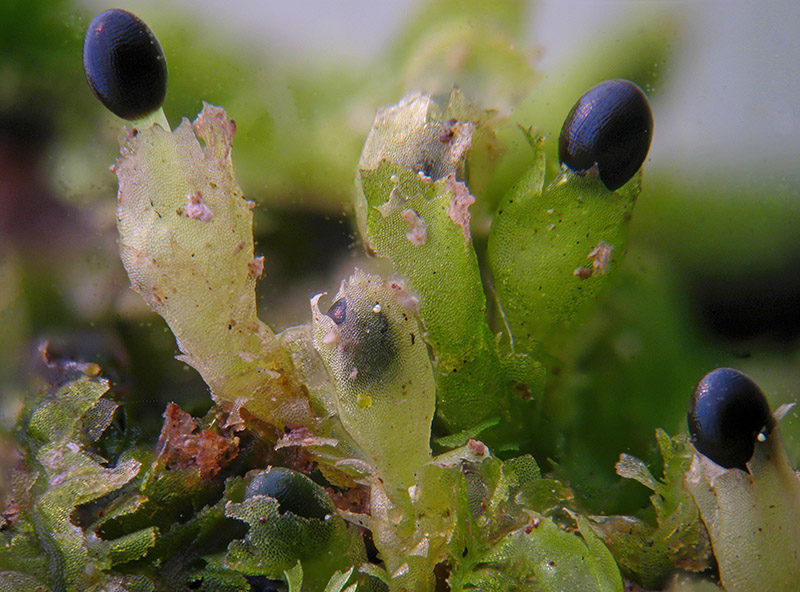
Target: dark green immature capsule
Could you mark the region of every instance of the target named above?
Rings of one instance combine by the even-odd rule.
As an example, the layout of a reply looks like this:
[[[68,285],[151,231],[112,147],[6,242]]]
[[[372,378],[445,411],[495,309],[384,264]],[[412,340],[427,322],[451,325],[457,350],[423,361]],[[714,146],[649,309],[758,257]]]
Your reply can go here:
[[[160,108],[165,100],[168,74],[164,53],[156,37],[143,21],[129,12],[119,9],[112,9],[102,13],[93,20],[86,33],[83,52],[84,71],[91,89],[104,106],[121,118],[133,120],[146,116]]]
[[[729,368],[719,368],[705,375],[698,384],[693,394],[688,419],[689,430],[694,447],[701,453],[722,467],[747,470],[746,463],[752,458],[756,441],[764,441],[776,425],[763,393],[751,378],[736,370]]]
[[[274,498],[278,501],[280,513],[288,512],[304,518],[324,520],[327,516],[335,513],[335,507],[323,488],[301,473],[289,469],[278,467],[272,467],[257,473],[252,478],[245,491],[245,497],[249,498],[258,495],[262,495]]]
[[[381,305],[376,302],[374,307],[365,310],[351,309],[345,319],[343,309],[341,317],[337,315],[332,316],[334,322],[340,324],[341,339],[339,347],[343,358],[342,370],[347,373],[349,379],[363,386],[373,386],[389,377],[397,352],[396,336],[387,317],[381,309]],[[336,320],[342,318],[342,323]]]
[[[647,156],[652,138],[653,120],[648,100],[641,88],[627,80],[618,79],[602,82],[585,93],[576,103],[566,118],[559,137],[559,161],[577,173],[584,173],[596,166],[600,178],[607,188],[613,191],[624,185],[639,169]]]

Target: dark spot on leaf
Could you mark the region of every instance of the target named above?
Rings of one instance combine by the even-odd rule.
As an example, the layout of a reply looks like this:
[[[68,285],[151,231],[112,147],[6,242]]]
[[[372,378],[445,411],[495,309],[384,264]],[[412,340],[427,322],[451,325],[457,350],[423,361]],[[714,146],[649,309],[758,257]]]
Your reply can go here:
[[[340,325],[345,322],[346,319],[347,303],[345,298],[341,298],[334,303],[333,303],[326,314],[333,320],[335,324]]]

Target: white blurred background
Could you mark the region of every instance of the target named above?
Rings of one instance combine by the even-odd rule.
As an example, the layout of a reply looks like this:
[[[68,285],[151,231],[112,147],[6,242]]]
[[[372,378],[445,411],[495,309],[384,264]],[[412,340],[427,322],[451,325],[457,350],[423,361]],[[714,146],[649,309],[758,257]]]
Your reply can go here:
[[[559,66],[570,61],[578,46],[582,50],[587,39],[611,45],[620,22],[648,14],[678,17],[682,34],[661,96],[656,105],[656,130],[651,156],[652,166],[677,168],[693,174],[706,168],[708,159],[724,161],[734,169],[744,168],[758,170],[762,165],[781,164],[787,160],[797,161],[800,154],[800,2],[789,0],[764,2],[729,0],[544,0],[533,4],[527,25],[530,39],[542,51],[537,67],[546,76],[558,75]],[[340,57],[360,66],[386,47],[421,2],[414,0],[371,1],[365,0],[308,1],[240,0],[170,0],[170,7],[196,11],[223,34],[232,33],[251,48],[286,48],[294,59],[324,62]],[[130,0],[123,3],[91,0],[85,3],[98,10],[122,4],[134,12],[142,6],[155,10],[154,0]]]

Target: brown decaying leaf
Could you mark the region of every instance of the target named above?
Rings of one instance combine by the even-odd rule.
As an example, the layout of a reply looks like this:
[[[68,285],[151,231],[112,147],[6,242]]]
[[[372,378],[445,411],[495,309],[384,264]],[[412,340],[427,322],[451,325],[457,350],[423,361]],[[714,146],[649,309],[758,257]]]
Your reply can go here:
[[[166,467],[183,469],[198,468],[203,479],[212,479],[237,456],[239,440],[237,437],[220,435],[209,429],[197,431],[198,425],[191,415],[184,411],[176,403],[169,403],[164,414],[164,421],[157,446],[158,462]]]

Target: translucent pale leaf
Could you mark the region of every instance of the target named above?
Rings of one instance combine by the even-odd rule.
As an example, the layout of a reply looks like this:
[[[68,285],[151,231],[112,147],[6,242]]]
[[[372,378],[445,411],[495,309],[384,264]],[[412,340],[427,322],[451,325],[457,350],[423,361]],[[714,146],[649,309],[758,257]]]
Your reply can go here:
[[[435,389],[432,369],[419,325],[415,317],[413,301],[401,284],[358,271],[341,286],[327,315],[319,309],[320,294],[312,300],[314,341],[334,384],[339,416],[346,430],[366,454],[366,460],[373,465],[389,492],[404,491],[415,482],[415,474],[430,458],[429,439],[435,401]]]
[[[686,484],[691,492],[710,535],[722,582],[728,592],[753,592],[800,589],[800,478],[790,466],[776,427],[764,442],[756,442],[753,458],[747,464],[749,473],[738,469],[725,469],[700,454],[696,455],[686,476]]]
[[[157,125],[129,131],[114,169],[119,177],[118,216],[121,256],[134,289],[167,321],[183,354],[182,359],[199,371],[218,400],[246,402],[252,413],[279,426],[288,423],[307,425],[311,414],[306,396],[292,376],[290,359],[277,343],[271,330],[256,317],[255,284],[263,269],[263,261],[254,256],[252,232],[252,203],[245,199],[235,179],[230,155],[235,126],[222,109],[207,104],[193,124],[186,120],[172,133]]]

